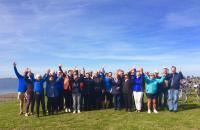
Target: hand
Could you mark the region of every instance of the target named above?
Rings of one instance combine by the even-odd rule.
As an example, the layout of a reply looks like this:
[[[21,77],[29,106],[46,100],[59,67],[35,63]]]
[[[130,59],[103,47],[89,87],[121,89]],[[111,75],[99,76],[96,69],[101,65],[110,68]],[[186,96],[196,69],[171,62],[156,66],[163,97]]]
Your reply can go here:
[[[50,69],[48,69],[46,73],[49,74],[50,73]]]
[[[59,68],[62,68],[62,65],[60,63]]]
[[[14,62],[13,61],[13,66],[16,67],[16,63]]]

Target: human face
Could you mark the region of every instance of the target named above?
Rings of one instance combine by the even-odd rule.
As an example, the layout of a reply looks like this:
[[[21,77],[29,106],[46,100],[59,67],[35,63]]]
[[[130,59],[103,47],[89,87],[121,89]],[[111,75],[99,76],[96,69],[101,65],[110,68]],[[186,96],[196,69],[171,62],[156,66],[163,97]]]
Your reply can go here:
[[[91,77],[90,76],[87,72],[86,77],[87,78]]]
[[[154,74],[150,74],[150,79],[154,79],[155,77],[155,75]]]
[[[141,72],[139,71],[137,71],[136,74],[137,77],[141,76]]]
[[[172,73],[176,73],[176,67],[173,66],[171,69]]]

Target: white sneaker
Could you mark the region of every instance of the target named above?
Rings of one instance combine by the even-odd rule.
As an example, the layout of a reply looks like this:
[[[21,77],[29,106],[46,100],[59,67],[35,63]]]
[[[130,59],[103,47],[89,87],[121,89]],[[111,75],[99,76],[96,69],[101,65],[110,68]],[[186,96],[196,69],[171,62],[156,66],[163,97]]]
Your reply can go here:
[[[67,108],[65,110],[66,113],[69,112]]]
[[[81,113],[79,109],[78,112],[79,113]]]
[[[28,117],[30,115],[27,113],[25,113],[25,116]]]
[[[73,114],[77,113],[75,112],[77,111],[73,111]]]
[[[151,110],[148,110],[148,114],[152,113],[151,112]]]
[[[158,114],[157,113],[159,112],[155,109],[154,108],[154,113]]]
[[[69,107],[68,112],[71,112],[71,109]]]

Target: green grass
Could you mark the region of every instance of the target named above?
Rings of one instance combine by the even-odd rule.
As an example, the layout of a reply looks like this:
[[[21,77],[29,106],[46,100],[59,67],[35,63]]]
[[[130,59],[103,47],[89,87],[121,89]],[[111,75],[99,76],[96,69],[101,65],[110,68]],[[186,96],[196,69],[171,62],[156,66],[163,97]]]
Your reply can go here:
[[[42,129],[46,129],[51,130],[49,129],[80,130],[96,130],[100,129],[107,130],[139,130],[137,129],[154,130],[156,129],[161,130],[166,129],[166,130],[170,129],[179,130],[200,130],[200,104],[195,99],[192,95],[189,99],[189,103],[186,104],[180,101],[179,106],[179,112],[175,113],[171,113],[167,111],[160,111],[159,114],[147,114],[147,112],[135,113],[136,112],[128,113],[123,110],[119,111],[116,111],[112,109],[86,112],[82,112],[81,114],[61,113],[58,113],[58,115],[41,117],[38,118],[34,116],[27,117],[18,115],[19,105],[17,101],[12,101],[0,103],[0,129],[38,129],[36,130]]]

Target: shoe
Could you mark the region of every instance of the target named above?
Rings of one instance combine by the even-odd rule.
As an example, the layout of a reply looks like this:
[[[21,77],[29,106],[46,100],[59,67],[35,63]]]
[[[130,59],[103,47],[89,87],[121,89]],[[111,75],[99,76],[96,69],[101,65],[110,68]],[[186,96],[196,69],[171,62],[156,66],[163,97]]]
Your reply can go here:
[[[159,112],[155,109],[154,108],[154,113],[158,114],[157,113]]]
[[[25,113],[25,116],[28,117],[30,115],[27,113]]]
[[[152,113],[151,112],[151,110],[148,110],[148,114]]]
[[[30,112],[29,115],[34,115],[34,113]]]
[[[81,113],[79,109],[77,113]]]
[[[77,113],[75,112],[77,111],[73,111],[73,114]]]
[[[20,112],[19,115],[23,115],[23,112]]]
[[[67,108],[65,110],[66,113],[69,112]]]
[[[70,107],[68,110],[69,114],[71,111]]]

